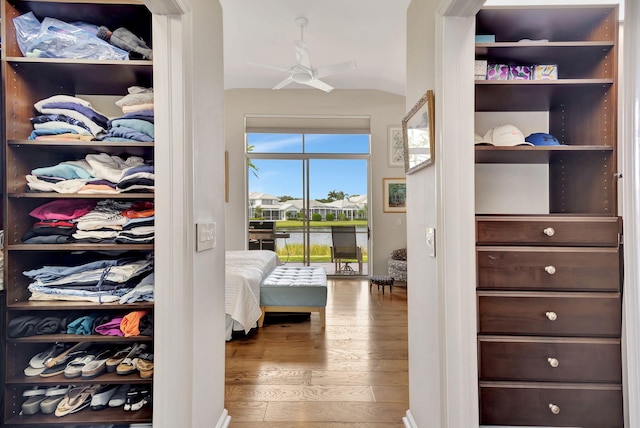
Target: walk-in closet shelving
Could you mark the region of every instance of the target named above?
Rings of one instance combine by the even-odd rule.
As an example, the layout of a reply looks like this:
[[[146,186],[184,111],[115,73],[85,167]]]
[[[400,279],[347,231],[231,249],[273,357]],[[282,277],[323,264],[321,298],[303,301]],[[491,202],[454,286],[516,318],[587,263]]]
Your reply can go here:
[[[26,190],[26,176],[32,169],[70,160],[78,160],[89,154],[103,153],[120,156],[137,156],[153,161],[154,143],[114,143],[97,141],[79,142],[27,139],[33,128],[29,119],[35,115],[34,102],[59,94],[78,96],[125,96],[130,86],[153,87],[153,62],[145,60],[96,60],[23,57],[19,49],[12,19],[31,11],[40,20],[50,16],[66,22],[82,21],[114,30],[123,26],[150,43],[151,37],[151,14],[141,2],[133,0],[107,0],[87,2],[67,1],[2,1],[2,8],[2,68],[4,103],[2,107],[4,121],[2,125],[4,183],[3,192],[5,243],[5,285],[7,301],[6,322],[25,314],[41,316],[91,312],[106,314],[138,310],[153,312],[153,302],[141,302],[125,304],[60,301],[29,301],[28,280],[22,272],[48,264],[55,265],[81,256],[88,260],[99,258],[103,251],[125,251],[148,255],[153,254],[154,244],[73,243],[59,244],[24,244],[21,238],[35,220],[28,215],[32,209],[49,201],[64,199],[139,201],[153,201],[153,193],[83,194],[33,193]],[[24,390],[31,388],[59,385],[110,384],[152,385],[152,379],[143,379],[136,373],[128,375],[105,373],[91,380],[69,379],[61,375],[49,377],[25,376],[24,370],[32,356],[56,342],[75,343],[88,342],[104,345],[123,345],[145,342],[152,349],[153,336],[116,337],[95,335],[46,334],[26,337],[5,337],[4,358],[6,362],[4,423],[6,427],[21,426],[45,427],[70,425],[121,424],[152,422],[152,406],[147,406],[138,411],[126,411],[121,408],[109,408],[98,411],[87,409],[61,417],[40,413],[25,415],[20,413]]]

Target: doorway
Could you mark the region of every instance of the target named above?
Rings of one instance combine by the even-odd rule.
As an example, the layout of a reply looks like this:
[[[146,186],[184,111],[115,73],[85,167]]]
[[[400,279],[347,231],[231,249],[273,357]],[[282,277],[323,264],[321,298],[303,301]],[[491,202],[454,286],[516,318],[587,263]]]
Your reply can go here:
[[[363,276],[369,273],[369,220],[369,158],[370,136],[364,134],[247,133],[247,209],[249,229],[248,248],[253,249],[269,249],[277,252],[282,262],[288,264],[323,266],[330,276]],[[353,254],[347,259],[342,260],[335,257],[332,231],[337,225],[353,234]]]

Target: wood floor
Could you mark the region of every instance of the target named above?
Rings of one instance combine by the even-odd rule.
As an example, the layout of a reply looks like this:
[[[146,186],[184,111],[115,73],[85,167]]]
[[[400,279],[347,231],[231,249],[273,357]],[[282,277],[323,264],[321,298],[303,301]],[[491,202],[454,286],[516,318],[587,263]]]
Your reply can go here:
[[[326,314],[326,330],[321,328],[318,314],[290,316],[268,314],[263,327],[252,332],[249,336],[236,338],[226,344],[226,373],[225,406],[232,418],[230,428],[403,428],[401,420],[409,406],[408,399],[407,288],[394,287],[392,295],[386,286],[384,295],[374,286],[370,294],[367,280],[329,280]]]

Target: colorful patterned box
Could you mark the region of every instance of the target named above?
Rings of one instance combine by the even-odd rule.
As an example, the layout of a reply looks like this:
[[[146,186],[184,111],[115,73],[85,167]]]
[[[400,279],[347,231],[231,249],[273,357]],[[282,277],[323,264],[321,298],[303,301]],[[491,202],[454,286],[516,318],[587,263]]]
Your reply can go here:
[[[532,66],[518,65],[510,65],[509,68],[509,80],[532,80],[532,72],[533,68]]]
[[[508,80],[509,76],[509,66],[502,64],[488,64],[487,69],[486,80]]]
[[[475,70],[474,72],[475,80],[486,80],[487,70],[487,60],[475,60]]]
[[[534,71],[534,75],[533,80],[557,80],[558,78],[557,69],[557,65],[536,65]]]

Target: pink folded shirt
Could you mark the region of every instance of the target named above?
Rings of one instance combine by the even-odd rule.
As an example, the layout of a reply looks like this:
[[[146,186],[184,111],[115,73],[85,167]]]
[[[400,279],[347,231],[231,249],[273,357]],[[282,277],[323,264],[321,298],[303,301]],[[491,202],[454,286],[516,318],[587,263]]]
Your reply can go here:
[[[31,216],[40,220],[72,220],[80,217],[86,214],[95,208],[97,202],[92,200],[68,199],[57,199],[37,207],[29,213]]]

